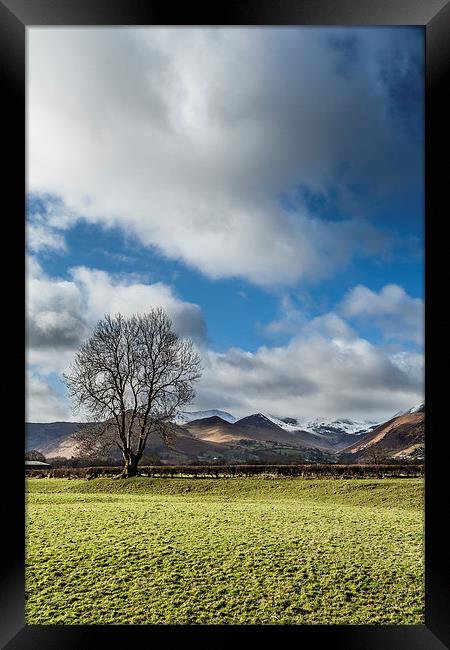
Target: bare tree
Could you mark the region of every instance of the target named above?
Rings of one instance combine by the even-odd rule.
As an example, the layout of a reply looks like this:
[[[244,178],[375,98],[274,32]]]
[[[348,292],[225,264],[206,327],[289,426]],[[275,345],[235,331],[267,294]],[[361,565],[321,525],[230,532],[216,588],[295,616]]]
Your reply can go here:
[[[68,373],[64,376],[70,395],[78,407],[89,413],[100,425],[87,427],[80,435],[85,451],[88,446],[98,454],[116,445],[122,452],[124,460],[123,477],[129,477],[137,475],[137,468],[150,434],[167,432],[167,424],[180,408],[191,402],[194,396],[193,383],[201,377],[200,359],[190,340],[181,338],[173,332],[171,321],[161,308],[154,308],[149,313],[132,315],[129,319],[117,313],[114,317],[107,315],[99,321],[90,339],[81,346]]]

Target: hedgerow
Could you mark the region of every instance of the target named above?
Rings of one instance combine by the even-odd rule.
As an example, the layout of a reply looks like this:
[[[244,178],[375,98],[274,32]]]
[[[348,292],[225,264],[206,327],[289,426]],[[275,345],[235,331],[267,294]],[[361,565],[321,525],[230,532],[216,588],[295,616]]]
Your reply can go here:
[[[288,465],[185,465],[145,466],[139,467],[139,475],[151,478],[162,477],[191,477],[195,478],[206,477],[222,478],[262,476],[279,476],[309,478],[385,478],[418,477],[424,476],[424,464],[345,465],[331,464],[327,465],[295,464]],[[26,470],[26,475],[33,477],[94,479],[92,478],[119,476],[121,468],[117,467],[96,467],[56,468],[48,470]]]

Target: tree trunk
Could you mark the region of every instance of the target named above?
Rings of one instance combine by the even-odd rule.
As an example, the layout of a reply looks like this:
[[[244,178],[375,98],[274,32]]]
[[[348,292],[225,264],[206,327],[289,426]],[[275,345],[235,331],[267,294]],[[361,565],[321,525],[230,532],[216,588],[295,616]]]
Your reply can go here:
[[[138,470],[138,463],[140,459],[140,456],[136,455],[129,451],[125,451],[123,455],[124,455],[124,459],[125,463],[123,470],[119,478],[129,478],[137,476]]]

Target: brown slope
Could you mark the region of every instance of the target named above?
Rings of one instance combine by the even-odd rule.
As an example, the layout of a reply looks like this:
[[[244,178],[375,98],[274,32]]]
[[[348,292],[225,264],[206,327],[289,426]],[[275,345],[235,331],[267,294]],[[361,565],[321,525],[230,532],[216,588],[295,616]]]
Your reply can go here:
[[[58,457],[65,458],[70,458],[78,456],[80,452],[78,443],[74,438],[72,432],[64,438],[49,444],[42,448],[42,451],[47,459]]]
[[[184,428],[188,430],[196,439],[222,444],[223,443],[237,442],[241,437],[233,427],[234,425],[217,416],[196,420],[194,420],[184,425]]]
[[[302,448],[326,450],[333,449],[333,445],[325,436],[313,434],[302,430],[288,432],[269,420],[263,414],[254,414],[232,423],[227,422],[217,416],[192,421],[183,426],[196,437],[202,440],[224,444],[237,443],[243,439],[263,442],[270,441]]]
[[[219,455],[223,450],[223,446],[214,441],[204,440],[199,439],[194,436],[184,427],[176,425],[171,425],[171,438],[168,446],[160,436],[156,436],[151,440],[149,439],[150,444],[149,449],[152,449],[152,444],[157,444],[171,451],[179,452],[194,458],[204,455]]]
[[[311,449],[323,450],[336,451],[337,447],[329,438],[321,434],[315,434],[300,429],[292,432],[293,439],[295,446]]]
[[[152,452],[160,454],[165,457],[176,460],[177,454],[191,457],[195,459],[203,455],[218,455],[223,447],[213,441],[204,441],[199,439],[194,436],[185,428],[174,424],[170,424],[170,434],[168,443],[161,435],[155,433],[149,436],[145,451],[147,454]],[[63,457],[67,458],[76,457],[81,455],[79,443],[74,435],[83,431],[82,425],[77,432],[70,432],[64,437],[59,437],[53,444],[49,443],[45,448],[45,454],[47,458],[58,457]],[[117,448],[113,448],[110,455],[114,457],[121,457],[121,451]]]
[[[268,419],[262,414],[254,414],[237,421],[232,426],[239,438],[249,439],[263,441],[270,441],[292,445],[297,447],[313,449],[331,449],[333,445],[323,436],[313,434],[303,430],[287,431]]]
[[[363,459],[375,453],[390,457],[399,457],[409,449],[416,449],[424,445],[425,423],[425,412],[416,412],[410,413],[393,418],[385,423],[380,425],[352,445],[344,449],[342,453],[354,455],[355,460]]]
[[[86,423],[76,422],[66,422],[39,423],[34,423],[26,422],[25,437],[26,450],[36,449],[45,455],[47,455],[61,443],[67,440],[68,436],[86,426]]]

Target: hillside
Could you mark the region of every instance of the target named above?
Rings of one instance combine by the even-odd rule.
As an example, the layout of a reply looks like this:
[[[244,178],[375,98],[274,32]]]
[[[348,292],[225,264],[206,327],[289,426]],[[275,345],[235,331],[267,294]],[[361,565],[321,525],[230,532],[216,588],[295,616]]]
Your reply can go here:
[[[357,433],[348,433],[343,425],[340,429],[338,423],[333,427],[317,426],[317,430],[312,429],[306,430],[269,415],[258,413],[243,418],[233,423],[225,422],[219,417],[215,417],[189,422],[185,426],[192,434],[201,439],[227,443],[244,439],[265,442],[273,442],[291,445],[298,448],[313,449],[335,452],[349,445],[349,438],[353,442]],[[359,426],[352,425],[359,433]]]
[[[86,426],[86,423],[72,422],[54,422],[50,423],[26,423],[26,427],[25,431],[26,437],[26,451],[33,450],[41,451],[45,455],[65,455],[53,453],[56,448],[64,449],[67,442],[72,434]]]
[[[175,416],[173,422],[178,425],[183,425],[192,421],[197,420],[204,419],[208,419],[214,417],[218,417],[222,420],[233,423],[238,419],[229,413],[221,410],[213,409],[214,410],[196,411],[182,411]]]
[[[411,411],[393,418],[387,422],[378,426],[372,431],[366,434],[358,441],[343,450],[343,454],[353,457],[355,463],[376,458],[413,459],[422,461],[424,457],[425,431],[425,406],[420,410]]]
[[[295,435],[286,431],[278,426],[261,414],[256,414],[243,418],[233,423],[225,422],[218,417],[190,422],[186,426],[193,434],[204,439],[213,439],[224,442],[238,441],[242,439],[263,441],[269,441],[296,444],[296,439]]]
[[[298,420],[285,421],[273,416],[257,413],[238,419],[226,412],[216,410],[184,413],[170,425],[170,442],[158,435],[150,436],[145,453],[150,457],[158,456],[163,463],[216,462],[349,462],[372,462],[374,458],[404,460],[424,460],[424,403],[377,425],[346,419],[321,419],[311,420],[307,423],[308,429],[297,428]],[[52,423],[27,423],[26,428],[26,450],[37,449],[48,458],[61,457],[69,458],[79,455],[78,443],[73,434],[85,428],[87,423],[56,422]],[[121,453],[118,449],[110,455],[119,457]],[[188,420],[194,414],[200,416],[196,419]]]

